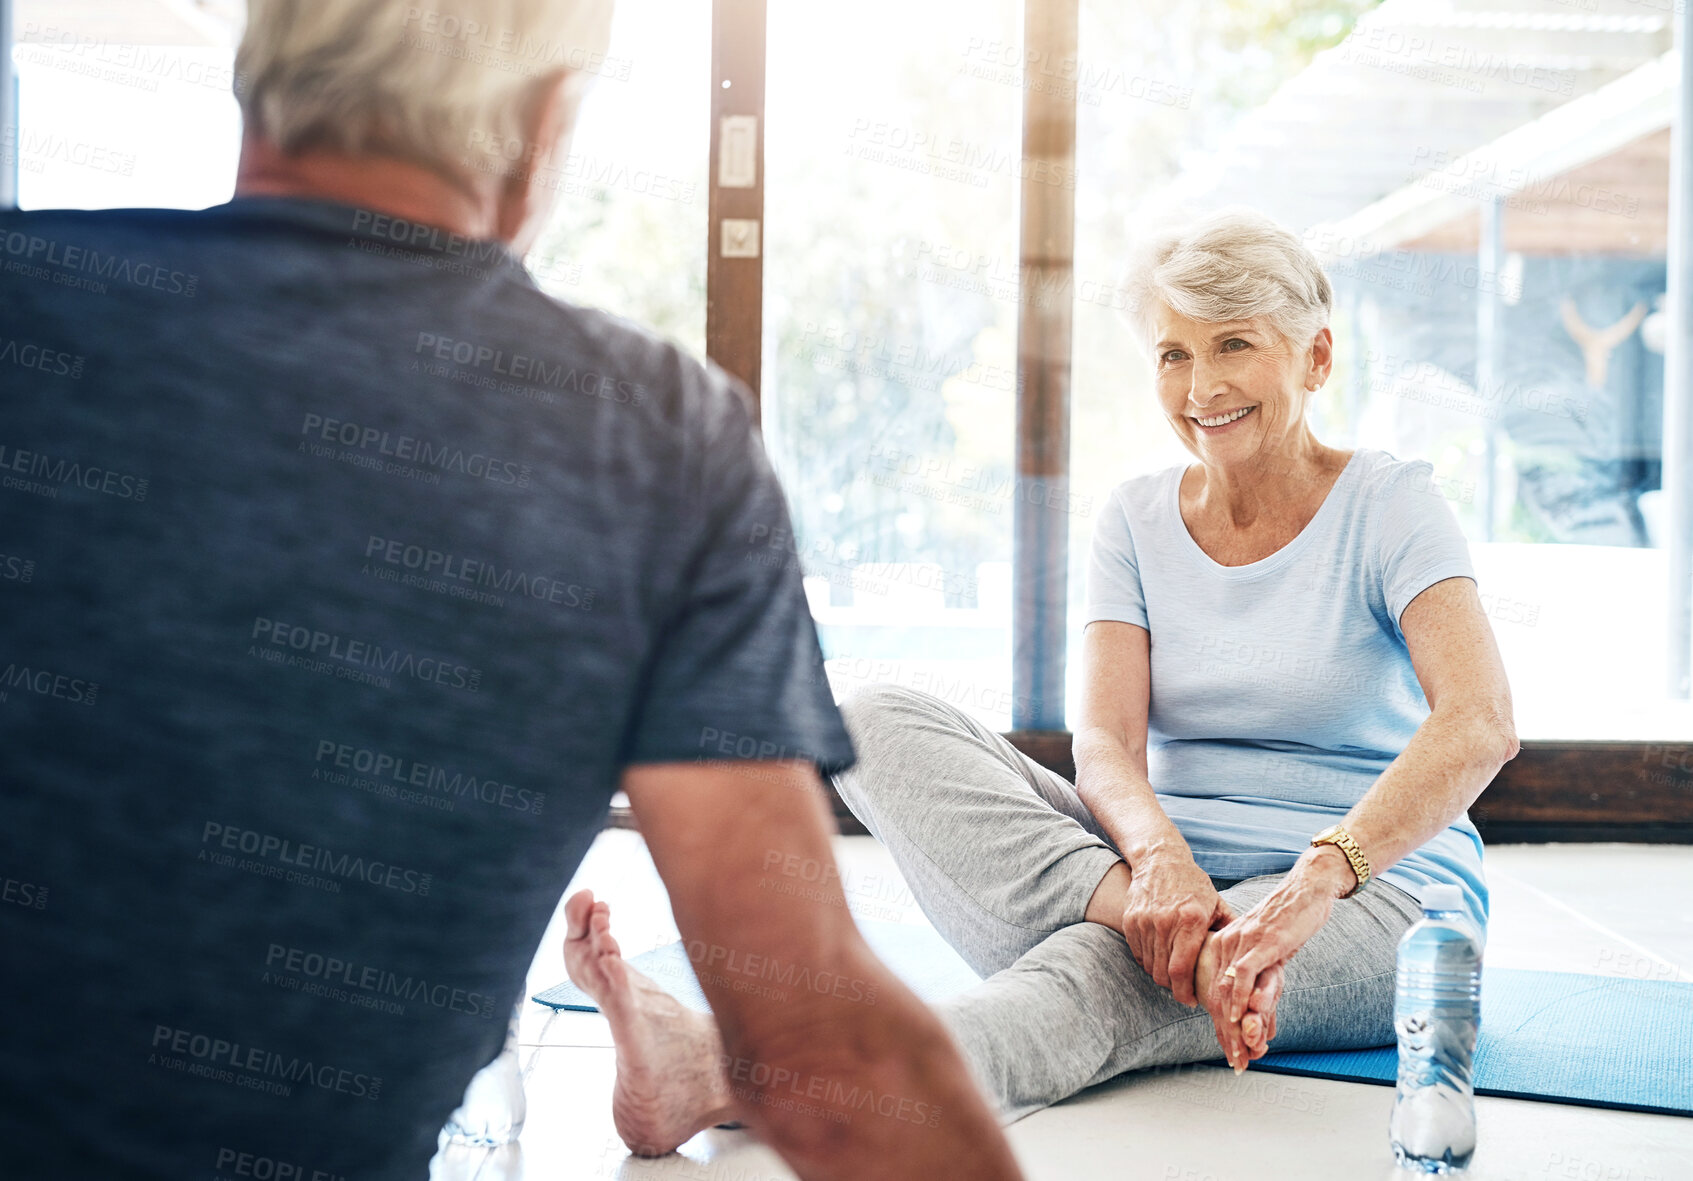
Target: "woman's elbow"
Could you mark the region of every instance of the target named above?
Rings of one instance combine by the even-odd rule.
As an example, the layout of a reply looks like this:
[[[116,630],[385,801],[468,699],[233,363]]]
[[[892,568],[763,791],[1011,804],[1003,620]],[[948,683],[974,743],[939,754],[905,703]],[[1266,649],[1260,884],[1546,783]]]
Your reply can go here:
[[[1072,735],[1072,755],[1079,769],[1084,762],[1100,757],[1123,757],[1144,759],[1144,746],[1131,741],[1125,731],[1120,727],[1095,722],[1089,723],[1083,722]]]
[[[1516,756],[1520,749],[1509,699],[1497,702],[1472,702],[1461,705],[1453,703],[1444,710],[1437,708],[1430,719],[1431,723],[1444,723],[1440,728],[1447,742],[1460,749],[1465,761],[1479,768],[1485,768],[1489,778],[1500,768]]]
[[[1513,759],[1521,751],[1510,702],[1506,700],[1499,702],[1493,702],[1471,714],[1469,729],[1474,750],[1497,769]]]

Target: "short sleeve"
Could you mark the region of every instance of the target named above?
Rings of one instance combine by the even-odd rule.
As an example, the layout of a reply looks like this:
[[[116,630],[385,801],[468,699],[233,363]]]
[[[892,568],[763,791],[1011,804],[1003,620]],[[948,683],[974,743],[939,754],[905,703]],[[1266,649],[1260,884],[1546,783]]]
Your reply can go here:
[[[1461,576],[1476,579],[1466,540],[1438,480],[1431,479],[1433,468],[1427,461],[1404,464],[1384,490],[1379,536],[1379,556],[1384,600],[1396,632],[1402,612],[1422,591],[1444,579]]]
[[[1148,628],[1148,623],[1135,546],[1121,491],[1108,499],[1094,528],[1087,585],[1087,605],[1083,625],[1097,621],[1118,621]]]
[[[806,759],[825,776],[850,767],[854,752],[825,675],[822,652],[803,587],[802,574],[783,492],[751,423],[750,400],[719,369],[693,367],[693,376],[705,375],[698,471],[685,493],[700,503],[679,507],[699,527],[674,605],[648,658],[641,696],[623,747],[624,764],[739,759]]]

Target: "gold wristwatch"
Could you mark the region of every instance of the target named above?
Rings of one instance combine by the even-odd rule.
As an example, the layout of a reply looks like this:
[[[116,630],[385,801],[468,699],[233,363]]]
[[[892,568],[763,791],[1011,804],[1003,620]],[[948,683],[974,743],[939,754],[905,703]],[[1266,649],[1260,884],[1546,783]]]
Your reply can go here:
[[[1324,829],[1312,837],[1310,843],[1313,847],[1324,844],[1333,844],[1346,856],[1357,878],[1355,885],[1339,897],[1347,899],[1362,889],[1371,876],[1370,865],[1357,843],[1341,825],[1335,824]]]

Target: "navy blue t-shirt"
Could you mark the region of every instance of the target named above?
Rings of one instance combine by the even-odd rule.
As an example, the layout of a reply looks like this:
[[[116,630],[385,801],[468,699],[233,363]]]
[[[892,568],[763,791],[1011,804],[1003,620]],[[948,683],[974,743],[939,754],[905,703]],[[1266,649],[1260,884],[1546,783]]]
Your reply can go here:
[[[330,202],[243,198],[212,210],[0,213],[0,927],[7,997],[0,1043],[0,1143],[27,1174],[179,1178],[228,1176],[236,1153],[348,1178],[424,1177],[437,1133],[473,1072],[497,1053],[535,947],[627,764],[727,758],[808,758],[829,774],[853,756],[827,686],[779,487],[757,440],[743,388],[625,321],[548,298],[503,247]]]

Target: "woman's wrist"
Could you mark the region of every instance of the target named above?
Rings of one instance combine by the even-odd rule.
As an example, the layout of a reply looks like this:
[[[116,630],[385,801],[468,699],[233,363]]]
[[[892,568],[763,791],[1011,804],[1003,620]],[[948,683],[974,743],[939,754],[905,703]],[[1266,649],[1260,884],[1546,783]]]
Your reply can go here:
[[[1289,876],[1331,898],[1338,899],[1356,886],[1357,876],[1344,852],[1331,843],[1310,847],[1302,854]]]
[[[1172,826],[1169,830],[1148,835],[1122,846],[1124,858],[1132,868],[1169,861],[1185,862],[1194,860],[1192,851],[1179,831]]]

